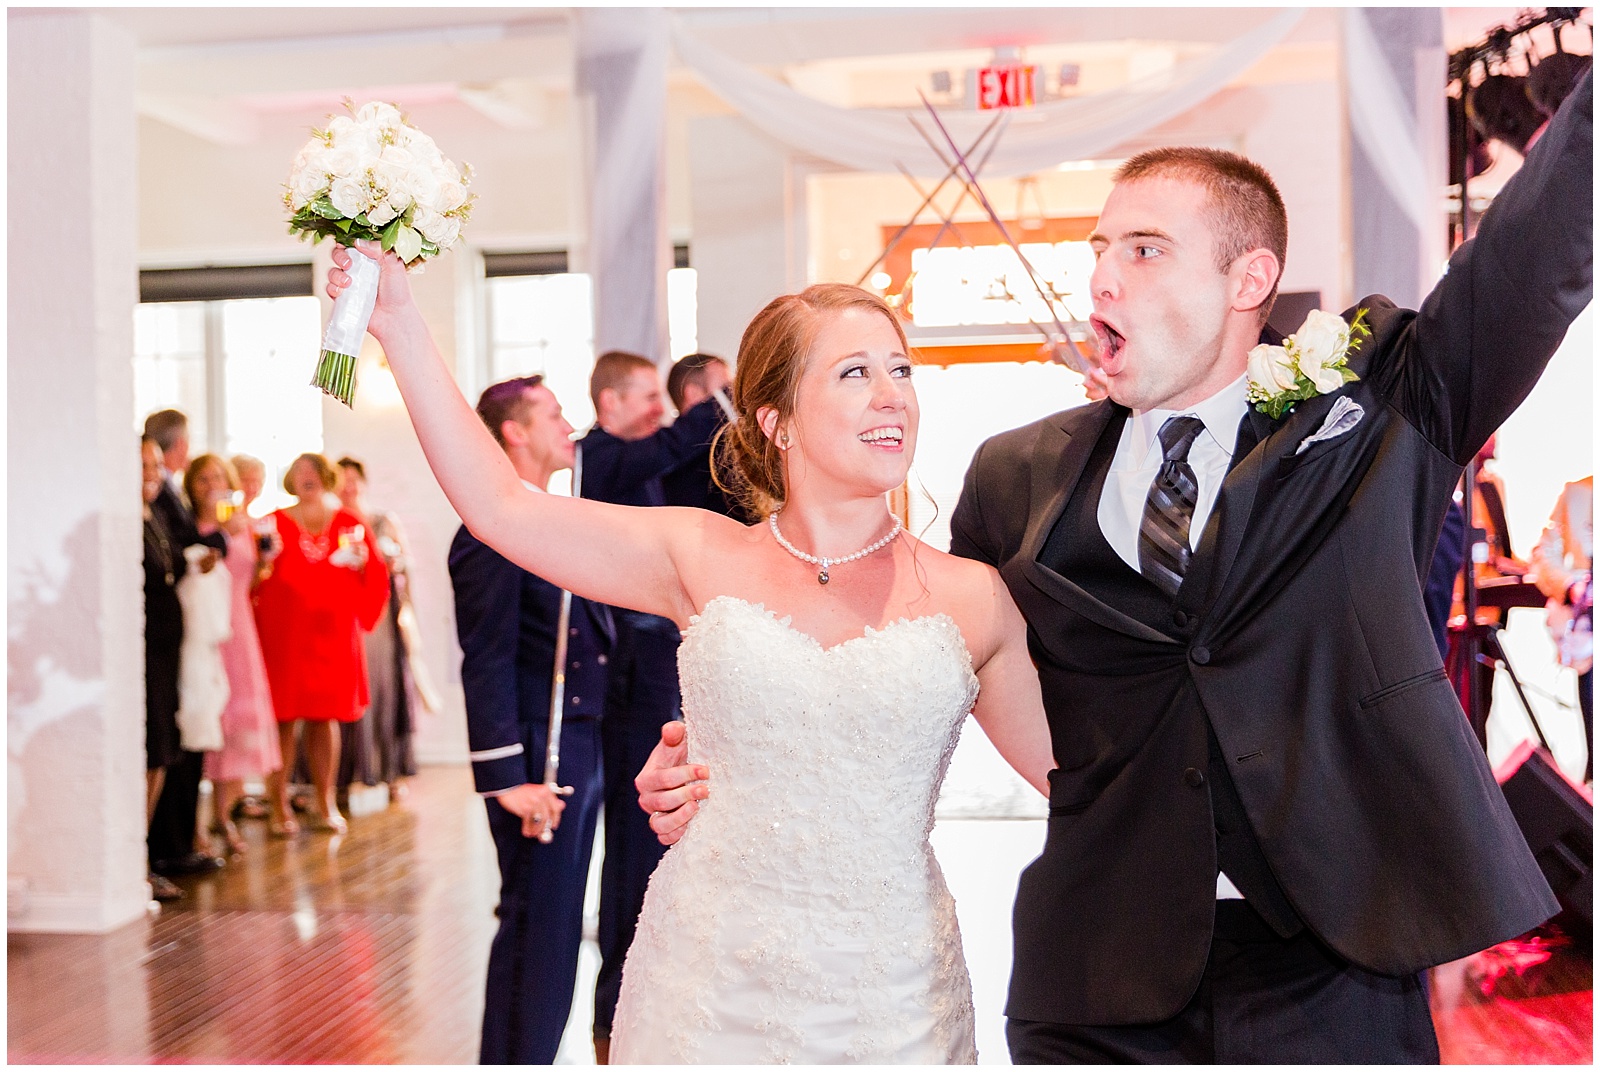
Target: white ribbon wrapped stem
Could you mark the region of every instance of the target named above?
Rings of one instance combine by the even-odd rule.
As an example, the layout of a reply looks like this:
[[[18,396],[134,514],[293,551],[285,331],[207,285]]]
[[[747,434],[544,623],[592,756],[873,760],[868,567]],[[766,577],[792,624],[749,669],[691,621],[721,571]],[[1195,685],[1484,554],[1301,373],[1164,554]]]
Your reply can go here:
[[[335,302],[323,339],[323,350],[354,357],[358,355],[376,301],[380,271],[378,263],[354,248],[348,248],[352,263],[346,273],[352,278],[349,287],[343,291]]]
[[[324,335],[322,350],[312,384],[350,405],[353,399],[356,360],[376,301],[380,271],[378,263],[354,248],[347,248],[352,262],[347,270],[352,282],[335,301]]]

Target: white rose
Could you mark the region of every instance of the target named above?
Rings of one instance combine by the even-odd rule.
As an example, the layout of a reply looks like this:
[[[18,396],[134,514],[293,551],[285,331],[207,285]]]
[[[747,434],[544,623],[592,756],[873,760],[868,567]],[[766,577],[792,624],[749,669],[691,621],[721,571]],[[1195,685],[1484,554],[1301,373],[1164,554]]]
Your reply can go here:
[[[1262,395],[1269,396],[1293,388],[1297,381],[1288,352],[1281,346],[1259,344],[1251,349],[1248,356],[1247,376],[1250,383],[1256,387]]]
[[[1314,385],[1319,394],[1326,394],[1339,388],[1345,382],[1341,371],[1331,364],[1323,364],[1314,360],[1310,354],[1299,352],[1296,357],[1298,368]]]
[[[289,190],[293,207],[298,210],[317,198],[328,185],[328,176],[318,169],[312,168],[299,169],[290,177]]]
[[[380,101],[374,101],[363,105],[355,112],[354,121],[373,127],[393,127],[401,125],[402,119],[400,112],[394,105]]]
[[[1349,345],[1349,329],[1343,318],[1336,314],[1318,309],[1309,313],[1304,323],[1284,344],[1292,346],[1308,378],[1317,379],[1310,367],[1324,368],[1344,356]]]
[[[359,181],[366,169],[361,153],[355,148],[348,146],[338,146],[327,150],[322,153],[321,163],[331,177]]]
[[[440,237],[444,232],[446,217],[431,208],[419,203],[413,215],[412,226],[426,238],[438,245]]]
[[[445,181],[440,184],[439,193],[439,207],[442,212],[451,212],[458,208],[465,202],[467,195],[466,187],[457,181]]]
[[[400,144],[391,144],[383,147],[378,158],[381,164],[404,171],[410,171],[419,167],[418,158],[410,149]]]
[[[337,210],[345,217],[354,218],[358,216],[368,207],[368,194],[365,184],[345,178],[336,178],[329,190],[329,199]]]
[[[381,228],[394,219],[397,213],[386,200],[381,200],[367,212],[368,221],[374,226]]]
[[[437,212],[445,211],[441,194],[441,182],[431,168],[417,167],[411,170],[408,176],[409,186],[416,202]]]
[[[458,241],[460,234],[460,219],[455,216],[445,216],[437,234],[428,237],[443,251],[450,248]]]

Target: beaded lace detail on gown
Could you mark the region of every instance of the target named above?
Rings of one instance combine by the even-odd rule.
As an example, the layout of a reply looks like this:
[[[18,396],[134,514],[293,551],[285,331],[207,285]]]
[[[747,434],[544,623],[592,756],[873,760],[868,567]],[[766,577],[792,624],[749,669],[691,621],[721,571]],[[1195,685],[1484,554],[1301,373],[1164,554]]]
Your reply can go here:
[[[685,633],[678,659],[692,761],[708,766],[713,794],[655,872],[626,964],[613,1032],[613,1063],[972,1063],[976,1060],[971,993],[954,906],[929,842],[938,790],[979,685],[956,623],[944,614],[896,622],[826,649],[761,606],[726,596],[711,600]]]

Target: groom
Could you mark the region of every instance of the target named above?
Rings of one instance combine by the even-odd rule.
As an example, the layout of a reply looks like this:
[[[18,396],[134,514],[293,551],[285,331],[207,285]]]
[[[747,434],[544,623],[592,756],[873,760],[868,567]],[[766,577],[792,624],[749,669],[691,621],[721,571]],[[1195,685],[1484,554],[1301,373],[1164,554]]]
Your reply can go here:
[[[1020,879],[1007,1035],[1015,1062],[1435,1062],[1439,1055],[1419,971],[1532,929],[1557,908],[1447,683],[1422,605],[1420,585],[1462,466],[1528,393],[1592,290],[1592,88],[1586,79],[1416,314],[1374,296],[1359,303],[1373,332],[1349,361],[1358,378],[1272,419],[1247,404],[1247,357],[1273,300],[1287,243],[1284,208],[1268,175],[1247,159],[1211,150],[1159,149],[1124,164],[1091,239],[1098,258],[1091,285],[1109,398],[995,437],[979,448],[952,520],[952,552],[996,565],[1028,621],[1055,752],[1046,848]]]
[[[1247,403],[1247,362],[1274,296],[1286,249],[1286,214],[1269,175],[1242,157],[1210,150],[1158,149],[1124,165],[1097,225],[1092,293],[1109,398],[994,437],[977,451],[952,521],[952,552],[995,565],[1027,620],[1055,750],[1046,848],[1020,879],[1007,1034],[1015,1062],[1435,1062],[1439,1055],[1419,972],[1532,929],[1557,909],[1446,680],[1422,605],[1421,582],[1462,465],[1525,397],[1591,292],[1592,87],[1587,77],[1416,314],[1375,296],[1359,303],[1373,332],[1349,361],[1357,378],[1271,419]],[[675,728],[637,781],[663,841],[675,841],[706,787],[687,785]]]

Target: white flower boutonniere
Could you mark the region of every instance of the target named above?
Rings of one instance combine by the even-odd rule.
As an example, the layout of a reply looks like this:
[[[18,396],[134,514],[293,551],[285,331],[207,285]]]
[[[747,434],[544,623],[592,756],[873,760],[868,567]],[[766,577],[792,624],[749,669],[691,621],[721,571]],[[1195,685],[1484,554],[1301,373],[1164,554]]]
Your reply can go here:
[[[1248,399],[1262,412],[1275,420],[1299,401],[1330,392],[1360,378],[1347,367],[1349,357],[1359,349],[1363,337],[1372,334],[1364,322],[1366,310],[1362,308],[1348,325],[1338,314],[1314,309],[1295,333],[1285,338],[1282,346],[1256,345],[1248,355]]]

